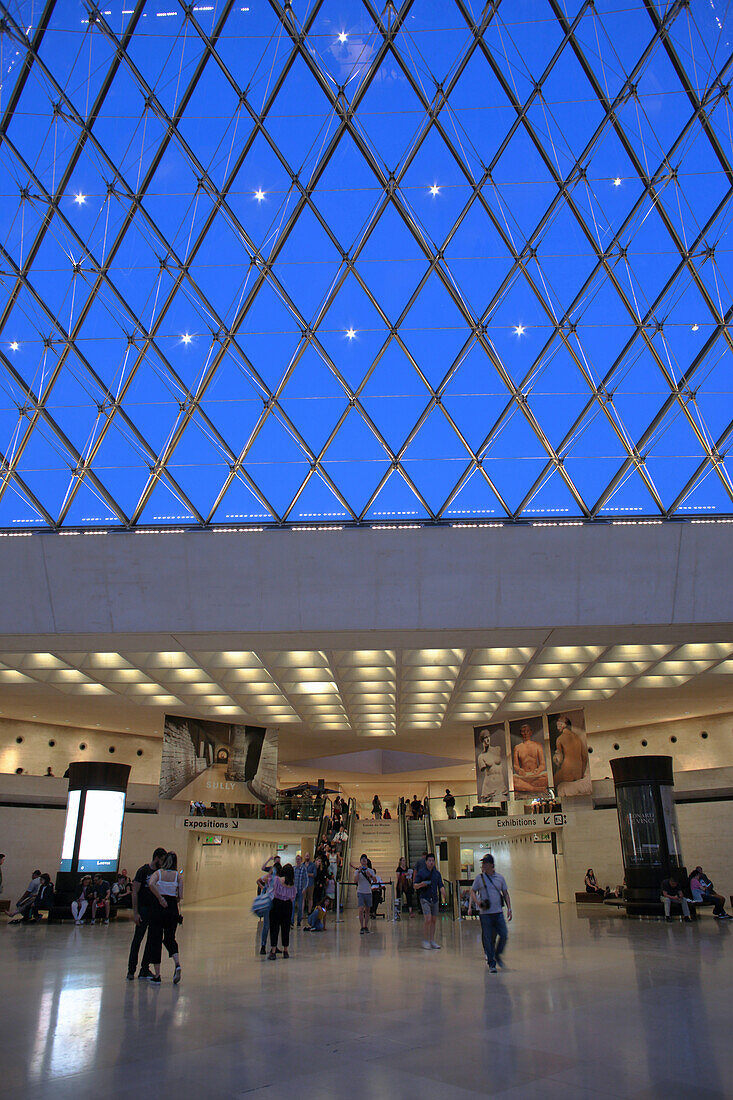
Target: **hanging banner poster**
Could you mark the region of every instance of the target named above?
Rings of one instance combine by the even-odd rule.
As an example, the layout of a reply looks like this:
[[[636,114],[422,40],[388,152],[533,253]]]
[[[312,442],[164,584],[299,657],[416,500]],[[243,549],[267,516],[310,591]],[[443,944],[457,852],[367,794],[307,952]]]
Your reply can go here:
[[[584,711],[579,709],[548,715],[549,733],[552,756],[553,784],[558,798],[564,798],[592,794],[592,785],[587,740],[585,728]]]
[[[474,732],[478,801],[488,803],[500,803],[508,799],[508,773],[504,723],[474,727]]]
[[[510,721],[509,728],[512,757],[513,787],[515,794],[524,794],[548,791],[549,781],[544,748],[544,733],[542,716]]]
[[[225,723],[166,715],[165,719],[159,795],[160,799],[177,799],[207,806],[217,803],[231,804],[260,802],[275,803],[277,794],[278,731],[260,727]]]

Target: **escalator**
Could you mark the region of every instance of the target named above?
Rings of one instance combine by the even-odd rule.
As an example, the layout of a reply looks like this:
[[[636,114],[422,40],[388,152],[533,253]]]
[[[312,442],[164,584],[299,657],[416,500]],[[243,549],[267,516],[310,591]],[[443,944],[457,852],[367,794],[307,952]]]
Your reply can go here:
[[[422,819],[407,818],[404,814],[400,814],[401,820],[401,854],[405,856],[409,867],[415,869],[418,862],[423,859],[426,853],[435,852],[433,828],[429,808],[429,801],[426,799],[426,810]]]

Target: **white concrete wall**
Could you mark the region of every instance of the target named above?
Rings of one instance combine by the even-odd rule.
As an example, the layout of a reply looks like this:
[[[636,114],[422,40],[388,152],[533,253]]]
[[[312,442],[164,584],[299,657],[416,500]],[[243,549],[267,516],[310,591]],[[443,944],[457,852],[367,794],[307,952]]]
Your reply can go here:
[[[184,904],[234,894],[244,894],[253,898],[257,893],[256,880],[261,872],[262,865],[275,851],[277,846],[270,843],[248,839],[223,837],[221,845],[204,845],[202,835],[188,837],[188,851],[186,863]]]
[[[130,782],[155,784],[157,789],[160,774],[162,739],[141,736],[133,731],[115,732],[101,728],[93,729],[0,717],[0,773],[13,773],[21,766],[26,774],[42,776],[50,765],[56,777],[62,777],[70,762],[97,760],[131,765]]]
[[[9,806],[1,806],[0,811],[0,851],[6,855],[3,871],[3,897],[15,902],[25,888],[35,867],[49,873],[53,881],[58,873],[65,816],[65,807],[49,809]],[[124,823],[120,864],[132,876],[137,868],[150,857],[155,847],[178,850],[175,845],[184,839],[174,825],[175,819],[164,815],[126,813]]]
[[[733,559],[733,528],[719,524],[662,524],[653,526],[614,525],[566,527],[430,528],[400,531],[352,529],[327,534],[271,530],[250,534],[199,532],[157,535],[118,532],[101,538],[47,535],[0,539],[0,573],[13,582],[5,586],[0,607],[0,635],[43,635],[142,632],[270,632],[470,629],[498,633],[593,625],[733,624],[733,586],[720,583],[720,565]]]

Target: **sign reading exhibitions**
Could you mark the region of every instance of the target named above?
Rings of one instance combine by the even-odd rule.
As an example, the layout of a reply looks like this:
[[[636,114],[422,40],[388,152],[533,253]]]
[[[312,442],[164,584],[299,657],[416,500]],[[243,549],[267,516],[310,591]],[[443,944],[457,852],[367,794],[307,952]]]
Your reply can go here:
[[[554,714],[532,716],[505,723],[487,723],[474,727],[474,739],[478,802],[499,803],[508,799],[510,784],[516,798],[521,799],[536,795],[540,798],[552,787],[557,797],[566,798],[592,794],[590,764],[583,709],[577,709]]]
[[[165,721],[159,794],[161,799],[176,799],[199,802],[209,807],[212,803],[274,803],[277,796],[277,774],[278,738],[277,731],[255,726],[224,723],[166,715]]]

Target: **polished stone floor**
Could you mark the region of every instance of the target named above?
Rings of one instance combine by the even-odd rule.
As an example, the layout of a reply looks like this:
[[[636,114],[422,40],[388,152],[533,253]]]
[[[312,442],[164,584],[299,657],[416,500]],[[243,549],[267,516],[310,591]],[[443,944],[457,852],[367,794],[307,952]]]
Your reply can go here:
[[[447,1100],[490,1094],[523,1100],[588,1097],[733,1097],[733,1050],[730,1017],[733,970],[733,928],[706,915],[695,925],[634,922],[608,915],[579,915],[575,909],[513,890],[515,909],[505,971],[489,975],[480,950],[477,922],[440,922],[441,951],[422,951],[419,919],[376,923],[374,934],[360,938],[354,913],[324,934],[296,934],[291,959],[268,962],[256,953],[256,925],[246,897],[188,906],[180,940],[184,973],[180,987],[171,985],[172,965],[164,962],[164,985],[124,981],[131,925],[0,927],[1,1096],[114,1100],[139,1095],[217,1098],[249,1096],[270,1100],[372,1100],[385,1097]]]

